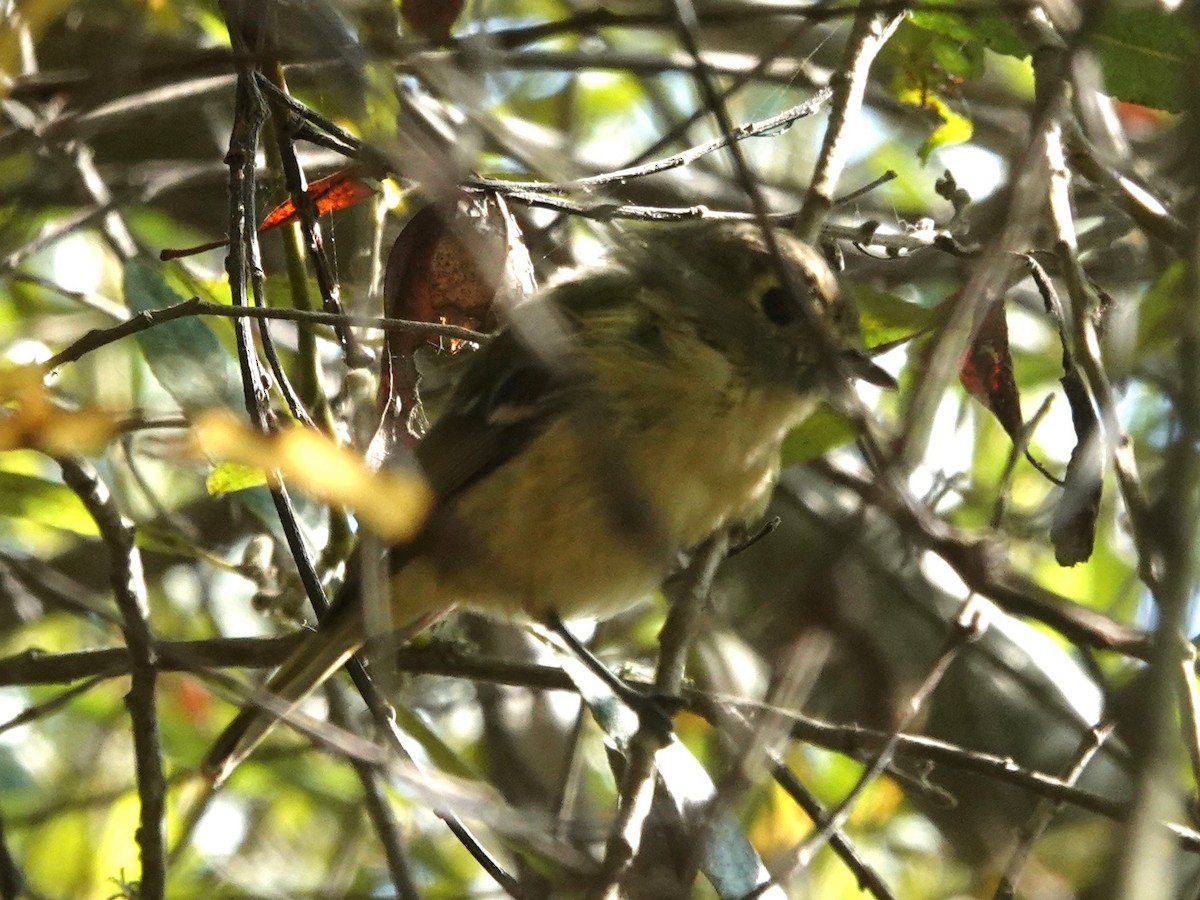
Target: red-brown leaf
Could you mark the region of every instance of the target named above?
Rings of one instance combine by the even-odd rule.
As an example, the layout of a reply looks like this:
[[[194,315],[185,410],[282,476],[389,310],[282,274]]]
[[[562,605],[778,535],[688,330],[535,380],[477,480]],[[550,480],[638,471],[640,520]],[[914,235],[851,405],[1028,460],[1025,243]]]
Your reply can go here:
[[[515,302],[532,290],[532,268],[517,227],[501,198],[464,198],[449,209],[433,205],[423,208],[410,220],[394,243],[386,264],[384,286],[384,313],[385,317],[456,325],[483,331],[493,330],[497,323],[496,305]],[[389,457],[395,444],[410,444],[415,440],[410,419],[419,406],[416,369],[412,354],[424,343],[439,344],[439,338],[408,332],[389,332],[385,339],[379,398],[382,419],[368,456],[376,463]],[[457,342],[450,342],[450,350],[457,350]]]
[[[966,390],[987,407],[995,416],[1007,433],[1014,441],[1018,440],[1023,426],[1019,394],[1014,375],[1008,336],[1006,316],[1003,301],[997,301],[992,305],[976,333],[960,367],[960,381]]]

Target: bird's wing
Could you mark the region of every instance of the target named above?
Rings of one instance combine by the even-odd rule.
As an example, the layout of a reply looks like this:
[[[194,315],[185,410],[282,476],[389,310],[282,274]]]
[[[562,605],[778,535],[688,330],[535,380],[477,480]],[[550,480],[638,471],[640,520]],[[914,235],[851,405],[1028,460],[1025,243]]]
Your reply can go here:
[[[445,410],[418,445],[415,455],[439,502],[458,494],[518,454],[523,447],[544,429],[560,407],[569,376],[531,350],[513,330],[503,332],[477,354]]]

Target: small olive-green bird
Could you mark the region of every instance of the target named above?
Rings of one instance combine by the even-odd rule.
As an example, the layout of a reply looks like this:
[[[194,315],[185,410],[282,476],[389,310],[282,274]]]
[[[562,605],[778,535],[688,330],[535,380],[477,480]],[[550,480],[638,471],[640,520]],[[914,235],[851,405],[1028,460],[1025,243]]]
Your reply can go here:
[[[823,320],[853,372],[865,378],[874,367],[848,345],[858,323],[822,256],[787,233],[775,232],[776,260],[757,226],[663,226],[604,264],[560,279],[514,310],[505,329],[476,354],[443,411],[415,452],[437,499],[418,538],[390,554],[390,619],[403,633],[456,606],[492,615],[540,621],[615,614],[656,590],[679,556],[721,529],[750,523],[762,515],[776,481],[783,437],[811,411],[836,375],[811,323]],[[221,779],[258,744],[281,712],[292,708],[347,661],[368,639],[355,579],[350,578],[322,624],[264,686],[265,697],[243,711],[212,748],[204,769]]]

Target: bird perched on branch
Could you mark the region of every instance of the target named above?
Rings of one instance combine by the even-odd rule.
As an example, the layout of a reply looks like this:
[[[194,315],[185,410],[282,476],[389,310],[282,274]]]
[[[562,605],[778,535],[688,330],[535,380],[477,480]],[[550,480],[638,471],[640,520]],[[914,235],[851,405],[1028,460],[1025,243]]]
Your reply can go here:
[[[838,369],[876,381],[877,370],[849,345],[858,321],[820,254],[783,231],[769,236],[751,224],[658,227],[605,264],[563,277],[514,310],[505,329],[478,351],[441,414],[415,452],[437,499],[417,539],[391,552],[387,607],[391,622],[405,634],[457,605],[495,616],[544,621],[616,614],[656,589],[681,554],[721,529],[748,524],[763,513],[778,474],[781,442],[839,379]],[[350,578],[324,620],[221,736],[206,759],[205,770],[221,779],[255,747],[275,721],[341,667],[369,639],[356,579]]]

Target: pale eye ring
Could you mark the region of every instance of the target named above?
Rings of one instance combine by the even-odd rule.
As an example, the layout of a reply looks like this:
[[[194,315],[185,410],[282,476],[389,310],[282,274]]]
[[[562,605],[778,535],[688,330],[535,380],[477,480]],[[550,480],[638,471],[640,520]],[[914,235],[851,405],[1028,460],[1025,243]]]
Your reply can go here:
[[[762,310],[769,321],[778,326],[786,326],[791,324],[795,321],[798,311],[796,304],[788,290],[781,285],[772,285],[764,290],[759,299]]]

